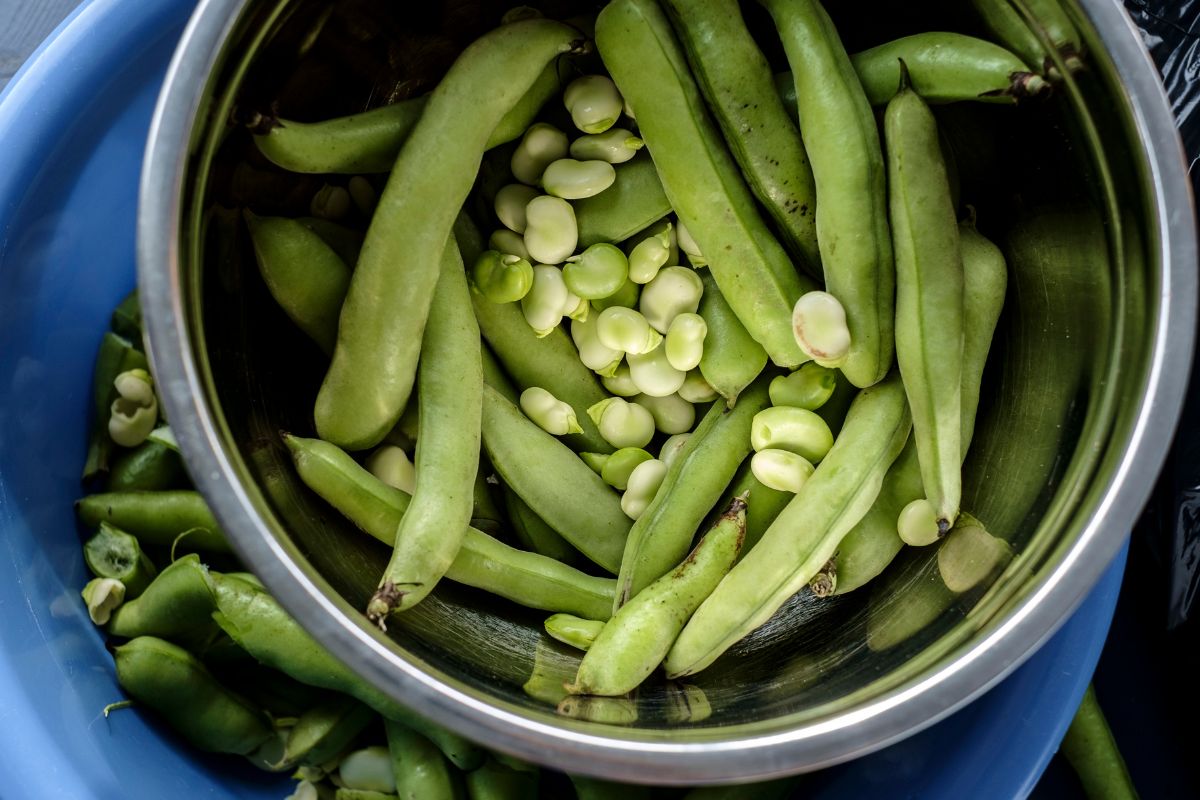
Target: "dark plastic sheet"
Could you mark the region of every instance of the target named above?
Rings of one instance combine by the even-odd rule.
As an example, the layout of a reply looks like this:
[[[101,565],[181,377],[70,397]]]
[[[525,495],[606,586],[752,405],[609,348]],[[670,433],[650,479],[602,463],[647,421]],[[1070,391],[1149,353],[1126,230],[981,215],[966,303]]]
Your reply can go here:
[[[1188,395],[1176,439],[1141,528],[1169,576],[1167,587],[1167,623],[1169,628],[1176,628],[1193,614],[1200,589],[1200,372],[1194,365]],[[1200,3],[1195,0],[1125,0],[1125,6],[1140,29],[1145,43],[1160,71],[1177,120],[1187,157],[1194,190],[1200,195],[1200,89]]]

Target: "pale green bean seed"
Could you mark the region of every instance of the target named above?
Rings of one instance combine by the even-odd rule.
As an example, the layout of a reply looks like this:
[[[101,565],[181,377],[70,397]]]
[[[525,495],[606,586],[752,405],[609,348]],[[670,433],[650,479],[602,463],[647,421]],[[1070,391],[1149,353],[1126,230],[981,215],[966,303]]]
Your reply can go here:
[[[610,456],[609,454],[583,452],[578,455],[591,469],[599,475],[602,474],[603,468]]]
[[[526,132],[513,153],[510,163],[512,174],[518,181],[533,186],[538,184],[546,167],[553,161],[565,157],[568,153],[568,140],[566,135],[553,126],[545,123],[535,123]]]
[[[688,372],[678,392],[682,398],[693,404],[710,402],[718,398],[718,393],[704,378],[699,369]]]
[[[524,238],[526,248],[533,259],[546,264],[560,264],[574,253],[578,240],[578,229],[573,209],[568,201],[561,198],[544,195],[533,199],[526,207],[527,225]]]
[[[603,75],[588,75],[576,79],[567,86],[564,92],[564,103],[577,128],[587,134],[596,134],[605,132],[613,126],[621,115],[624,105],[624,101],[612,80]]]
[[[306,779],[298,781],[292,793],[285,798],[285,800],[320,800],[320,794],[315,784]]]
[[[146,370],[135,369],[118,374],[113,383],[117,395],[111,406],[108,427],[110,438],[117,444],[124,447],[136,447],[144,442],[156,426],[158,418],[158,405],[151,376]]]
[[[632,397],[637,395],[641,392],[633,382],[628,364],[620,363],[613,374],[602,378],[602,383],[607,391],[614,395],[622,397]]]
[[[626,447],[615,451],[606,462],[601,472],[602,479],[611,486],[620,491],[626,490],[630,476],[637,466],[646,461],[652,460],[653,456],[642,448]]]
[[[642,406],[628,402],[621,398],[608,398],[590,407],[587,412],[597,427],[602,437],[615,448],[632,447],[645,447],[653,437],[655,430],[654,420],[649,411]]]
[[[582,160],[602,160],[612,164],[618,164],[631,160],[644,145],[643,141],[624,128],[612,128],[603,133],[583,135],[570,144],[570,155],[574,158]]]
[[[579,255],[570,257],[563,268],[564,278],[570,291],[579,296],[590,300],[608,297],[619,291],[627,281],[629,264],[625,255],[617,246],[606,243],[597,243],[587,248]]]
[[[919,498],[907,504],[901,511],[897,519],[897,531],[901,539],[907,544],[914,546],[925,546],[936,542],[941,536],[939,529],[936,510],[931,502],[924,498]]]
[[[641,312],[621,306],[614,306],[605,309],[598,315],[597,332],[600,341],[604,346],[632,355],[638,355],[651,352],[663,342],[662,334],[652,328]]]
[[[539,338],[546,336],[560,324],[563,317],[563,310],[567,303],[569,294],[559,269],[554,266],[540,264],[533,267],[533,284],[529,291],[521,300],[521,307],[526,320]]]
[[[837,371],[811,362],[791,374],[774,378],[769,385],[769,393],[772,404],[776,406],[790,406],[815,411],[824,405],[832,395],[837,385]]]
[[[123,603],[126,591],[125,586],[120,580],[109,578],[93,578],[82,590],[81,595],[86,605],[90,618],[94,624],[101,626],[107,624],[113,612]]]
[[[659,397],[650,396],[643,394],[635,398],[635,402],[647,408],[654,419],[657,430],[668,435],[676,435],[691,431],[695,424],[695,410],[692,404],[675,393]]]
[[[590,317],[590,302],[572,293],[568,290],[567,297],[564,303],[563,310],[563,316],[569,318],[573,321],[579,321],[584,322]]]
[[[356,208],[365,216],[369,218],[373,213],[378,202],[378,193],[367,179],[359,174],[350,178],[347,185],[348,192]]]
[[[640,294],[640,286],[627,278],[621,287],[613,294],[606,297],[593,300],[593,306],[597,311],[602,311],[608,308],[617,306],[629,308],[636,307]]]
[[[653,397],[663,397],[674,394],[680,389],[686,377],[686,373],[673,367],[667,359],[665,344],[661,344],[649,353],[639,354],[630,353],[627,357],[633,382],[644,394]]]
[[[671,251],[670,235],[668,230],[650,236],[637,243],[632,249],[629,255],[629,277],[635,284],[649,284],[670,259]]]
[[[349,192],[343,187],[326,184],[312,197],[309,209],[312,216],[330,220],[337,220],[346,216],[353,202]]]
[[[703,353],[704,341],[707,334],[707,324],[701,316],[693,312],[679,314],[671,323],[665,337],[665,350],[668,361],[675,368],[686,372],[696,368],[700,363]]]
[[[680,255],[674,222],[667,218],[663,218],[622,241],[621,246],[628,254],[632,253],[633,248],[648,238],[666,236],[669,244],[669,254],[665,266],[674,266],[680,264]]]
[[[525,244],[523,236],[505,228],[496,231],[489,237],[488,246],[491,250],[497,251],[503,254],[516,256],[527,261],[531,261],[531,257]]]
[[[767,449],[754,453],[751,462],[751,469],[755,478],[768,488],[797,494],[814,471],[813,465],[801,456],[786,450]]]
[[[387,485],[412,495],[415,485],[415,467],[403,449],[394,445],[386,444],[376,449],[364,462],[365,468],[373,475]]]
[[[690,438],[692,434],[688,431],[670,436],[663,444],[660,450],[659,459],[665,463],[669,469],[673,462],[680,454]]]
[[[558,399],[543,387],[529,387],[521,395],[519,401],[520,406],[527,416],[540,427],[552,435],[559,436],[583,432],[575,413],[570,405]]]
[[[396,785],[389,752],[386,747],[372,746],[350,753],[342,759],[338,766],[338,775],[344,788],[388,793],[395,792]]]
[[[753,419],[751,430],[751,444],[754,450],[779,449],[790,451],[802,456],[813,464],[820,462],[832,447],[834,438],[826,422],[819,415],[806,409],[784,406],[776,406],[759,412]]]
[[[551,195],[570,200],[577,200],[594,196],[608,188],[615,182],[616,174],[612,165],[608,161],[596,160],[581,161],[568,158],[557,160],[548,165],[543,175],[542,184],[545,191]]]
[[[629,476],[627,488],[621,499],[621,507],[626,515],[635,520],[646,510],[664,481],[668,466],[659,459],[651,459],[638,465]]]
[[[572,338],[583,364],[603,377],[611,376],[618,370],[624,355],[622,351],[608,347],[602,343],[598,336],[600,314],[589,314],[585,320],[573,320],[570,327]]]
[[[800,349],[820,364],[828,366],[838,366],[848,355],[851,345],[851,336],[847,325],[844,307],[833,295],[822,291],[811,291],[801,296],[794,306],[792,320],[793,332]]]
[[[707,265],[707,261],[704,257],[695,241],[681,220],[677,220],[675,226],[678,245],[680,250],[684,252],[692,266],[696,268],[700,268]]]
[[[535,188],[520,183],[505,185],[497,192],[494,202],[494,210],[501,223],[516,233],[523,234],[526,228],[526,207],[528,203],[540,194]]]
[[[496,250],[488,250],[481,254],[474,263],[471,275],[472,285],[481,294],[493,303],[506,303],[521,300],[531,289],[534,277],[533,268],[529,261],[517,255],[503,254]]]
[[[674,318],[681,313],[696,313],[703,293],[703,283],[693,268],[674,266],[662,269],[654,279],[643,288],[639,304],[639,309],[654,329],[665,334]]]

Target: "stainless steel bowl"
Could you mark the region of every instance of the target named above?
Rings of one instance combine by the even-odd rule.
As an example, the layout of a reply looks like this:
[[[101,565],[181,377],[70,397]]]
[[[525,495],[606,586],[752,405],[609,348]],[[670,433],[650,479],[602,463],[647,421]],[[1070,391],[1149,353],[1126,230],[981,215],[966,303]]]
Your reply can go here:
[[[1065,2],[1084,32],[1089,68],[1044,107],[984,116],[959,171],[981,203],[981,225],[1005,242],[1015,275],[985,388],[979,433],[967,467],[967,507],[1019,553],[986,587],[954,596],[939,585],[934,551],[912,553],[893,566],[875,588],[825,602],[802,593],[769,623],[694,681],[690,717],[663,687],[648,688],[634,703],[614,709],[618,724],[566,718],[521,689],[533,670],[570,670],[570,656],[539,637],[542,616],[445,583],[386,637],[358,614],[387,555],[300,486],[278,441],[277,430],[311,431],[311,400],[323,369],[320,357],[283,319],[259,284],[234,212],[218,209],[266,174],[275,203],[293,186],[244,161],[246,133],[227,123],[234,114],[244,119],[304,48],[322,42],[320,5],[306,0],[201,0],[179,47],[162,91],[145,161],[139,224],[139,277],[150,345],[166,409],[194,477],[241,555],[298,621],[365,679],[430,718],[491,747],[570,771],[651,783],[681,784],[759,779],[821,767],[869,752],[930,725],[988,689],[1029,656],[1067,617],[1118,550],[1148,495],[1177,421],[1191,358],[1196,304],[1196,244],[1185,163],[1157,74],[1128,18],[1115,0]],[[1074,260],[1067,271],[1041,273],[1036,245],[1058,235],[1054,258]],[[417,27],[441,24],[440,4],[401,5]],[[980,164],[1005,185],[997,198],[978,174]],[[887,3],[857,19],[888,19]]]

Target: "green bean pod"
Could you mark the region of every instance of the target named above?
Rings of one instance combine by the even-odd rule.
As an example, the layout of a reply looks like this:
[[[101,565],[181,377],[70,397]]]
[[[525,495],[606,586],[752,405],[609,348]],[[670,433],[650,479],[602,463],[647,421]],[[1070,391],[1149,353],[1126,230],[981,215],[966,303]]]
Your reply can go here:
[[[459,779],[436,746],[422,735],[403,725],[385,720],[385,729],[396,785],[396,795],[402,800],[456,800],[459,796]]]
[[[651,800],[653,790],[646,786],[613,782],[577,775],[568,775],[576,793],[576,800]]]
[[[961,436],[962,456],[965,460],[974,432],[982,378],[994,333],[1004,302],[1007,284],[1007,269],[1001,250],[976,231],[972,221],[959,224],[960,243],[964,268],[964,326],[961,386]],[[915,442],[911,438],[888,472],[878,499],[869,512],[842,541],[836,558],[838,578],[835,594],[842,594],[860,587],[881,573],[904,546],[897,533],[896,521],[901,509],[924,494]]]
[[[321,218],[309,216],[301,217],[296,220],[306,228],[315,233],[340,257],[345,265],[353,265],[357,263],[363,241],[363,232],[332,221]]]
[[[600,632],[607,623],[602,621],[585,619],[569,614],[559,613],[553,615],[545,620],[544,627],[547,634],[558,641],[580,650],[587,651],[595,641]]]
[[[305,632],[269,595],[242,582],[213,575],[218,605],[214,617],[223,631],[260,663],[284,673],[302,683],[350,695],[386,718],[399,722],[420,731],[436,744],[448,758],[461,768],[469,770],[480,763],[484,752],[462,738],[421,718],[361,679]]]
[[[493,758],[489,758],[482,766],[466,774],[465,781],[469,800],[527,800],[538,796],[539,773],[515,770],[498,762]]]
[[[98,352],[93,373],[93,396],[95,412],[93,420],[91,437],[83,474],[85,481],[109,470],[113,452],[116,447],[108,432],[108,423],[111,413],[111,406],[117,395],[114,382],[119,374],[136,369],[149,369],[145,354],[134,346],[134,342],[116,333],[104,333]]]
[[[753,785],[754,800],[784,800],[790,797],[800,778],[790,777],[771,781],[760,782]],[[737,785],[726,786],[708,786],[691,789],[681,800],[741,800],[745,797],[746,787]]]
[[[987,102],[1010,103],[1019,98],[1040,94],[1051,88],[1042,78],[1025,70],[1025,64],[1013,53],[989,41],[951,32],[928,32],[900,38],[852,55],[851,61],[872,106],[885,106],[896,93],[900,82],[900,60],[908,69],[913,89],[928,103],[935,104],[972,100]]]
[[[766,531],[792,499],[794,494],[773,489],[762,484],[754,475],[751,469],[750,459],[745,459],[717,507],[726,507],[733,498],[745,495],[747,500],[746,532],[739,558],[744,557],[757,543]]]
[[[195,657],[182,648],[160,639],[144,635],[114,649],[117,679],[122,688],[135,700],[156,712],[195,747],[210,752],[249,754],[273,733],[267,718],[243,699],[222,686]]]
[[[828,455],[751,551],[732,569],[686,625],[667,656],[665,666],[670,679],[703,670],[740,639],[766,622],[791,596],[804,587],[831,558],[844,535],[862,518],[877,497],[885,473],[908,439],[911,422],[903,386],[895,372],[884,381],[859,393],[850,409],[840,434]]]
[[[82,549],[86,564],[96,577],[119,580],[125,587],[125,599],[130,601],[138,596],[150,585],[157,573],[154,564],[143,551],[137,538],[106,522],[100,522],[98,531],[89,538]]]
[[[447,579],[484,590],[525,606],[550,611],[565,611],[593,619],[607,619],[611,612],[615,580],[590,576],[546,556],[515,549],[475,529],[468,529],[458,554],[446,574]],[[360,529],[385,544],[393,545],[399,524],[410,501],[407,494],[382,483],[334,445],[318,440],[287,436],[285,440],[301,480]]]
[[[179,642],[204,642],[216,632],[211,623],[211,615],[215,605],[213,585],[206,566],[202,564],[198,555],[193,553],[179,558],[156,576],[139,596],[118,608],[112,615],[106,629],[113,636],[132,639],[141,636],[153,636]]]
[[[92,528],[105,521],[129,533],[149,545],[171,547],[182,534],[187,535],[178,542],[184,548],[212,552],[229,552],[230,548],[215,520],[200,494],[196,491],[170,490],[172,491],[99,493],[86,496],[75,502],[76,516],[85,527]]]
[[[754,416],[769,405],[768,383],[764,378],[745,390],[733,410],[718,403],[712,406],[668,469],[666,477],[650,504],[631,529],[624,550],[617,586],[614,611],[638,595],[643,589],[673,568],[687,553],[697,529],[729,485],[740,465],[750,451],[750,432]]]
[[[1036,29],[1009,0],[972,0],[972,4],[986,27],[1008,48],[1018,55],[1030,69],[1039,74],[1055,75],[1058,71],[1043,36],[1058,50],[1068,68],[1073,71],[1081,66],[1079,59],[1081,40],[1073,24],[1061,7],[1043,0],[1025,0],[1025,6],[1036,21]]]
[[[391,170],[403,145],[425,109],[430,96],[421,96],[357,114],[313,123],[304,123],[283,119],[276,120],[268,133],[253,137],[261,153],[278,166],[293,172],[322,174],[335,173],[351,174],[387,172]],[[560,88],[556,68],[550,64],[513,108],[503,116],[487,141],[488,149],[513,140],[522,134],[545,104]]]
[[[397,795],[386,792],[382,792],[368,789],[354,789],[343,787],[337,787],[334,792],[333,800],[396,800]]]
[[[580,362],[578,352],[566,332],[558,327],[540,339],[526,321],[517,304],[495,304],[473,293],[472,300],[481,334],[520,391],[533,387],[545,388],[557,398],[569,404],[575,412],[577,421],[583,429],[582,433],[568,435],[562,438],[573,450],[610,454],[613,449],[602,437],[587,412],[588,408],[607,397],[595,374]]]
[[[342,754],[363,731],[378,719],[373,709],[350,697],[334,695],[305,711],[287,733],[281,765],[306,764],[319,767]]]
[[[608,571],[617,573],[631,522],[621,510],[619,497],[565,445],[530,421],[519,409],[489,387],[484,387],[483,444],[499,475],[530,507],[535,513],[584,555]],[[580,508],[588,509],[586,514],[578,514]]]
[[[791,331],[791,309],[798,297],[815,286],[797,273],[782,246],[768,230],[737,167],[705,111],[704,102],[663,12],[652,0],[618,0],[605,7],[597,19],[596,42],[605,64],[630,105],[637,110],[639,130],[654,161],[668,199],[707,259],[711,272],[742,324],[780,366],[794,366],[806,360]]]
[[[258,217],[246,210],[245,217],[255,252],[260,274],[272,295],[291,320],[328,354],[333,352],[337,340],[338,318],[351,278],[350,268],[318,234],[296,220],[274,217]]]
[[[792,68],[802,125],[801,134],[810,159],[820,200],[815,219],[827,290],[844,306],[851,337],[850,351],[839,367],[856,387],[871,386],[887,374],[893,361],[893,301],[895,276],[888,225],[884,162],[874,115],[849,58],[828,15],[816,0],[759,0],[774,19]]]
[[[679,37],[698,83],[732,153],[755,196],[773,218],[784,244],[811,276],[820,279],[821,271],[815,223],[816,194],[813,174],[796,125],[775,90],[769,66],[743,21],[737,0],[670,0],[663,4]]]
[[[143,320],[140,305],[138,290],[136,288],[125,296],[112,313],[110,320],[111,331],[118,336],[133,342],[141,342],[143,337]]]
[[[598,243],[620,243],[671,213],[671,206],[664,192],[654,164],[648,155],[640,154],[626,163],[615,166],[616,178],[610,189],[594,196],[573,202],[578,229],[578,245],[582,249]]]
[[[503,494],[513,532],[523,547],[528,550],[566,564],[577,563],[580,556],[579,552],[534,513],[524,501],[514,492],[504,486]]]
[[[1099,800],[1136,800],[1138,793],[1107,721],[1098,702],[1093,685],[1089,684],[1079,707],[1060,746],[1060,750],[1077,774],[1087,797]]]
[[[177,452],[158,442],[147,440],[135,448],[122,452],[112,463],[107,486],[108,491],[152,491],[169,489],[187,481],[181,458]]]
[[[887,147],[891,221],[895,249],[896,279],[896,356],[912,411],[913,429],[926,496],[935,510],[939,536],[949,531],[958,512],[961,496],[962,428],[961,395],[963,352],[964,269],[959,240],[959,232],[934,118],[927,105],[908,85],[904,85],[887,107],[884,124]]]
[[[431,95],[425,109],[397,159],[368,230],[339,321],[337,346],[314,408],[315,421],[322,438],[357,450],[376,444],[387,434],[403,411],[412,389],[423,332],[440,271],[435,254],[445,253],[453,224],[474,183],[488,139],[504,114],[510,110],[555,57],[576,47],[576,30],[542,18],[505,25],[481,37],[463,51]],[[454,140],[455,147],[446,149],[447,140]]]
[[[766,351],[746,330],[725,299],[710,272],[703,269],[700,273],[704,288],[698,312],[705,321],[709,331],[699,366],[700,371],[705,381],[724,398],[729,407],[733,408],[739,395],[764,369],[768,360]]]
[[[472,518],[476,477],[479,470],[480,430],[483,385],[479,330],[470,305],[470,291],[453,236],[447,247],[453,257],[446,259],[422,342],[418,385],[420,414],[415,467],[418,478],[409,506],[398,529],[393,554],[367,609],[368,617],[385,628],[387,615],[411,608],[425,598],[453,563]]]
[[[571,693],[606,696],[623,695],[635,689],[661,662],[689,618],[714,589],[734,564],[743,544],[746,522],[746,503],[744,498],[735,498],[693,550],[675,569],[652,582],[621,607],[602,628],[581,662],[574,684],[566,687]]]

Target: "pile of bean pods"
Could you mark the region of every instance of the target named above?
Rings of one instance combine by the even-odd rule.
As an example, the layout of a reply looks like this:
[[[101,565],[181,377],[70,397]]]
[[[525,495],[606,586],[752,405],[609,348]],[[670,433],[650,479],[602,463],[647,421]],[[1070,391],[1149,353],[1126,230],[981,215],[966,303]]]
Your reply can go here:
[[[735,0],[612,0],[595,16],[558,22],[524,6],[465,48],[430,93],[349,117],[305,123],[276,119],[254,136],[259,153],[285,171],[329,176],[303,219],[244,214],[263,281],[282,309],[330,360],[313,408],[314,435],[284,435],[300,480],[357,527],[393,549],[365,615],[382,628],[448,579],[548,613],[546,634],[585,653],[571,676],[536,670],[525,690],[565,715],[624,724],[637,718],[626,696],[658,672],[673,680],[702,671],[803,590],[821,598],[858,589],[882,573],[904,547],[945,542],[937,563],[952,593],[982,584],[1011,559],[1011,549],[961,508],[961,467],[974,431],[982,377],[1005,296],[1008,270],[1000,250],[977,231],[974,210],[961,200],[930,103],[1011,103],[1047,92],[1083,58],[1072,25],[1047,4],[1035,33],[1000,0],[972,0],[999,44],[951,32],[919,33],[850,55],[817,0],[762,0],[791,70],[775,74]],[[230,559],[213,517],[184,480],[170,429],[161,426],[147,364],[129,329],[137,302],[119,308],[97,364],[97,431],[89,452],[88,478],[107,472],[108,491],[79,501],[80,520],[98,530],[84,550],[97,579],[83,593],[95,620],[129,642],[116,649],[121,685],[202,747],[240,753],[273,768],[298,765],[313,787],[330,774],[349,787],[389,792],[406,782],[400,762],[458,766],[519,781],[526,766],[492,757],[413,717],[350,675],[302,633],[248,574],[210,570],[182,548]],[[323,690],[309,705],[274,706],[220,684],[230,665],[247,659],[289,676],[281,685]],[[383,714],[395,775],[380,744],[346,754],[376,717]],[[353,207],[370,220],[364,235],[338,223]],[[686,695],[681,720],[702,721],[702,699]],[[218,735],[191,715],[201,709],[229,727]],[[354,785],[345,773],[379,776],[381,788]],[[146,544],[172,560],[157,577]]]

